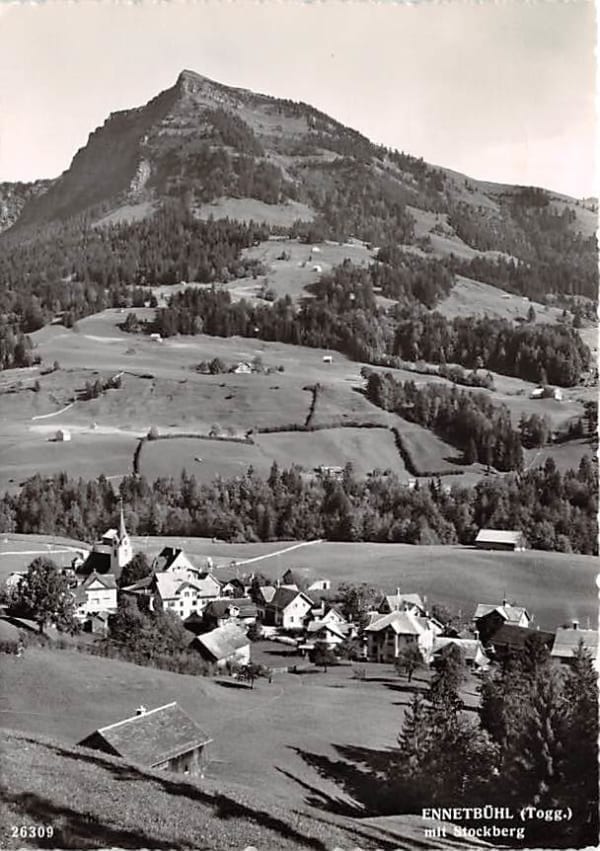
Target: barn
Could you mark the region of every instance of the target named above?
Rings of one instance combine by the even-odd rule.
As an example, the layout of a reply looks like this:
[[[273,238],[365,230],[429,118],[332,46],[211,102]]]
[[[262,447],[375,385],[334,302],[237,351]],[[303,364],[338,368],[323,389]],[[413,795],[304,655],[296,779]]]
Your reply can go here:
[[[480,549],[512,551],[524,551],[527,547],[527,542],[523,533],[517,530],[509,530],[481,529],[478,534],[475,540],[475,546]]]
[[[107,753],[148,768],[192,775],[202,775],[207,755],[207,745],[212,741],[207,735],[176,703],[172,703],[150,710],[140,707],[134,716],[99,729],[80,741],[78,745]]]

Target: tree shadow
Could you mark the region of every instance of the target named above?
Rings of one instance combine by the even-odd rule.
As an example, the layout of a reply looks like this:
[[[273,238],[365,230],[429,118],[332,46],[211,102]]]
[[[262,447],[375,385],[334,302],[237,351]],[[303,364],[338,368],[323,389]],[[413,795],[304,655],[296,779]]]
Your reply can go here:
[[[92,814],[79,812],[71,808],[59,805],[47,798],[28,792],[10,795],[6,789],[2,789],[2,798],[6,803],[11,804],[21,813],[26,813],[39,825],[53,825],[55,835],[37,839],[38,847],[69,849],[117,847],[127,849],[157,848],[166,851],[170,849],[189,849],[193,847],[187,843],[177,844],[158,840],[152,836],[139,832],[117,829],[104,822]]]
[[[394,762],[394,752],[390,750],[379,750],[349,745],[332,745],[339,757],[335,759],[322,754],[308,752],[296,747],[290,748],[323,779],[334,783],[347,798],[335,797],[279,769],[310,793],[305,801],[312,806],[340,815],[354,818],[397,813],[397,801],[395,793],[390,787],[389,778]]]

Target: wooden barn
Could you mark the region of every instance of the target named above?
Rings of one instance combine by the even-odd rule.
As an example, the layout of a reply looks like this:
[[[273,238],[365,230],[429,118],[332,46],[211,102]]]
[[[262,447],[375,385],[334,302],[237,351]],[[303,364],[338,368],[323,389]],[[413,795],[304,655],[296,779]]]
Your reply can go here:
[[[140,707],[134,716],[97,730],[79,742],[79,746],[101,751],[148,768],[192,775],[202,775],[207,756],[206,749],[211,740],[206,734],[176,703],[172,703],[150,710]]]

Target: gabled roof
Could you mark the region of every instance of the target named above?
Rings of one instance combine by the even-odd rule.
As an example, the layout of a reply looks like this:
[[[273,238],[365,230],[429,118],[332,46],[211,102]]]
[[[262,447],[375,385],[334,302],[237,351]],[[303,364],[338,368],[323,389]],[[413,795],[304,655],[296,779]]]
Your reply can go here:
[[[522,541],[524,537],[523,532],[518,530],[507,530],[485,529],[481,529],[476,536],[476,542],[484,542],[519,545]]]
[[[391,612],[391,613],[374,618],[366,628],[366,632],[378,632],[390,628],[397,634],[406,634],[419,635],[427,630],[427,623],[426,619],[415,617],[411,612],[395,611]]]
[[[111,572],[112,568],[112,562],[110,550],[103,551],[100,549],[93,549],[88,555],[84,562],[76,568],[76,574],[80,576],[87,576],[94,572],[97,574],[106,574]],[[120,576],[121,570],[115,565],[115,574],[117,578]]]
[[[162,599],[171,599],[177,596],[178,592],[186,587],[196,590],[200,596],[214,596],[220,587],[218,581],[209,574],[193,579],[189,579],[168,573],[158,573],[154,576],[155,586]]]
[[[525,607],[504,603],[500,605],[479,603],[475,610],[474,621],[493,612],[497,612],[507,623],[514,623],[518,624],[524,613],[531,622],[531,616]]]
[[[551,632],[523,627],[513,624],[504,623],[492,637],[489,642],[495,646],[511,648],[517,650],[523,648],[527,639],[531,636],[538,636],[543,639],[547,646],[551,646],[555,637]]]
[[[411,593],[407,594],[403,594],[385,595],[381,604],[382,606],[384,602],[391,611],[399,610],[407,606],[415,606],[424,611],[425,609],[424,603],[421,597],[418,593]]]
[[[340,625],[334,622],[324,622],[320,620],[314,620],[309,622],[306,628],[308,633],[317,633],[323,630],[326,630],[342,638],[345,638],[347,630],[343,629]]]
[[[100,575],[94,571],[88,575],[80,587],[86,591],[94,582],[98,582],[107,589],[117,589],[116,577],[111,573]]]
[[[557,630],[553,646],[551,652],[551,656],[566,659],[571,659],[578,647],[580,641],[583,641],[584,647],[590,652],[595,660],[598,650],[599,640],[598,631],[590,629],[578,629],[560,627]]]
[[[478,654],[486,655],[483,646],[479,640],[475,639],[464,639],[449,637],[434,637],[432,652],[435,655],[443,655],[448,652],[450,647],[455,646],[459,647],[463,653],[465,660],[475,660]]]
[[[165,546],[154,560],[153,564],[154,568],[157,572],[161,572],[167,570],[179,557],[183,556],[187,562],[189,561],[185,555],[183,549],[167,546]]]
[[[211,741],[207,734],[174,702],[99,729],[80,742],[79,746],[88,746],[99,748],[105,743],[111,751],[128,760],[142,765],[153,766],[203,745]]]
[[[254,602],[250,599],[246,597],[240,598],[224,598],[212,601],[204,608],[204,615],[218,618],[222,618],[227,616],[229,610],[233,607],[238,608],[240,617],[257,617],[257,608]]]
[[[215,661],[226,659],[232,655],[238,650],[249,645],[250,642],[245,633],[238,626],[230,623],[198,636],[193,640],[192,645],[199,644],[204,651],[208,655]]]
[[[282,586],[277,588],[271,600],[268,604],[269,607],[280,609],[284,609],[299,596],[303,597],[309,604],[310,606],[314,605],[312,599],[305,593],[295,588],[290,588]]]
[[[270,603],[272,600],[277,590],[276,586],[261,586],[258,590],[258,592],[266,603]]]

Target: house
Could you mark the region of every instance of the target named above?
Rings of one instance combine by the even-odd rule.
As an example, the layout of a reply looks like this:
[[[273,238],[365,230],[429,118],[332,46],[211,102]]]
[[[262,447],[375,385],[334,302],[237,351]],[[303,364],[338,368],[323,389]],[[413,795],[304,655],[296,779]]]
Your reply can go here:
[[[221,580],[221,596],[226,597],[237,598],[246,596],[247,587],[242,580],[236,577],[234,577],[225,581]]]
[[[66,442],[71,441],[71,432],[66,429],[58,429],[55,434],[55,441],[60,442]]]
[[[533,399],[540,399],[544,397],[544,388],[542,387],[535,387],[530,393],[530,398]]]
[[[164,572],[155,574],[150,587],[153,594],[155,608],[171,611],[176,614],[183,620],[187,619],[193,612],[201,612],[209,602],[219,599],[220,593],[220,583],[209,573],[201,574],[194,578],[189,579],[177,573]]]
[[[480,640],[476,639],[467,639],[450,637],[436,636],[434,639],[430,659],[431,663],[435,665],[436,660],[443,658],[449,653],[451,648],[458,647],[462,653],[466,666],[478,670],[486,670],[489,666],[490,661]]]
[[[473,620],[479,637],[485,645],[501,626],[508,624],[520,627],[528,628],[533,619],[525,607],[510,604],[504,599],[501,605],[482,603],[477,604]]]
[[[117,612],[117,583],[113,574],[99,574],[92,572],[74,591],[75,610],[73,615],[80,620],[84,620],[93,614],[105,613],[107,614]]]
[[[258,618],[264,622],[266,617],[266,607],[272,600],[277,590],[276,586],[266,585],[268,586],[260,586],[254,593],[254,601],[257,607]]]
[[[257,607],[255,603],[247,597],[236,598],[232,597],[213,601],[207,604],[203,611],[203,620],[206,628],[211,629],[222,626],[227,623],[232,622],[245,626],[248,626],[256,622],[258,614]]]
[[[333,356],[329,355],[324,355],[322,358],[322,362],[324,363],[331,364],[333,361]]]
[[[325,622],[321,620],[314,620],[309,622],[306,628],[305,643],[312,643],[321,642],[332,648],[341,644],[345,641],[347,630],[342,626],[333,622]]]
[[[93,573],[100,575],[111,573],[117,581],[120,577],[123,567],[130,562],[133,557],[133,552],[131,542],[125,526],[122,505],[120,511],[119,529],[108,529],[93,546],[85,559],[76,568],[76,575],[80,581]]]
[[[251,363],[247,362],[240,362],[233,368],[232,372],[235,374],[250,374],[254,372],[253,367]]]
[[[169,573],[173,575],[177,575],[182,578],[195,579],[202,574],[206,572],[192,563],[187,557],[182,548],[176,548],[167,546],[162,549],[152,562],[152,570],[156,573]],[[207,558],[207,568],[209,572],[212,567],[212,560]]]
[[[574,653],[576,652],[580,642],[582,642],[584,647],[590,652],[597,665],[598,661],[598,630],[590,629],[580,629],[578,621],[574,620],[570,627],[558,627],[551,652],[551,657],[563,663],[568,664],[572,661]]]
[[[555,638],[554,633],[506,623],[502,625],[489,640],[489,644],[493,650],[495,658],[501,660],[512,654],[517,654],[523,651],[527,640],[533,636],[537,636],[537,640],[541,641],[550,649],[553,645]]]
[[[477,535],[475,542],[475,546],[480,549],[493,550],[518,551],[524,551],[527,547],[527,543],[524,535],[521,531],[515,530],[507,530],[481,529]]]
[[[250,642],[245,633],[240,627],[233,623],[229,623],[201,635],[197,635],[190,644],[190,648],[197,650],[203,659],[214,664],[219,668],[226,666],[227,664],[244,665],[248,664],[250,660]]]
[[[424,659],[428,660],[438,628],[433,627],[428,618],[420,617],[408,611],[394,611],[387,614],[374,613],[371,621],[365,629],[367,640],[367,656],[371,661],[384,662],[394,661],[405,650],[412,647],[418,648]]]
[[[136,715],[97,730],[79,742],[79,746],[97,750],[155,770],[163,770],[192,775],[202,775],[206,759],[207,745],[212,741],[207,735],[176,703],[176,701],[149,711],[140,706]]]
[[[409,611],[422,616],[426,614],[425,602],[418,593],[401,594],[398,587],[396,594],[383,596],[378,606],[378,612],[385,614],[395,611]]]
[[[281,579],[280,586],[294,588],[297,590],[305,590],[307,585],[307,580],[299,572],[290,569],[286,570]]]
[[[278,587],[270,602],[266,603],[264,624],[275,626],[290,630],[301,630],[307,613],[313,608],[313,601],[308,595],[294,587]]]
[[[322,579],[317,579],[311,582],[306,589],[308,591],[329,591],[331,588],[331,580],[320,578]]]

